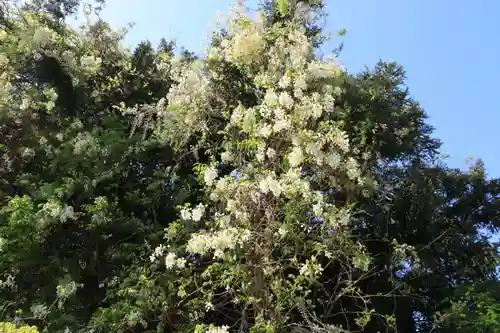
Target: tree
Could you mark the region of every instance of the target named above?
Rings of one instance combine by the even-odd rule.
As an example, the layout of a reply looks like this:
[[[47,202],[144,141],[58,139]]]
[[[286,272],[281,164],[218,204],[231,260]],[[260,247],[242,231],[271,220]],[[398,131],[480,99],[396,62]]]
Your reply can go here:
[[[42,11],[10,9],[1,30],[0,61],[2,68],[0,102],[2,148],[0,168],[0,219],[2,286],[1,306],[3,318],[22,320],[51,332],[84,327],[97,309],[108,305],[108,286],[134,273],[136,258],[148,252],[148,247],[157,242],[178,200],[188,196],[189,178],[174,180],[183,162],[173,155],[170,148],[147,136],[137,127],[146,128],[152,116],[147,110],[148,104],[160,103],[170,87],[168,73],[163,68],[172,54],[155,50],[147,43],[141,44],[132,55],[118,47],[123,34],[112,30],[102,20],[88,25],[82,34],[60,21],[55,22]]]
[[[157,248],[153,257],[161,257],[164,262],[152,276],[165,276],[164,268],[178,277],[168,287],[173,291],[178,290],[177,297],[172,297],[172,311],[184,313],[188,317],[170,323],[172,329],[187,331],[210,324],[218,325],[221,332],[231,327],[254,332],[283,331],[304,328],[323,330],[364,328],[370,321],[374,310],[361,291],[360,284],[371,273],[370,258],[355,233],[350,231],[355,215],[360,213],[354,205],[360,195],[368,196],[377,189],[366,165],[375,161],[364,141],[349,140],[346,130],[349,125],[335,108],[336,101],[344,94],[342,87],[348,79],[336,63],[315,59],[313,38],[308,37],[306,29],[301,22],[294,20],[256,24],[241,12],[208,52],[207,62],[181,68],[177,82],[170,94],[164,120],[160,120],[157,131],[172,147],[185,147],[186,140],[193,135],[198,135],[198,144],[210,158],[210,163],[198,165],[195,170],[205,185],[205,195],[181,209],[181,218],[167,229],[167,243]],[[245,85],[236,85],[240,97],[245,90],[256,97],[247,99],[227,97],[225,82],[235,81],[228,68],[232,69]],[[238,170],[241,176],[237,179],[221,174],[220,168],[229,166]],[[342,192],[343,200],[334,199],[335,192]],[[375,136],[369,143],[381,144]],[[337,310],[345,306],[349,315]],[[337,274],[322,274],[324,269]],[[391,325],[391,317],[385,317],[387,323]]]

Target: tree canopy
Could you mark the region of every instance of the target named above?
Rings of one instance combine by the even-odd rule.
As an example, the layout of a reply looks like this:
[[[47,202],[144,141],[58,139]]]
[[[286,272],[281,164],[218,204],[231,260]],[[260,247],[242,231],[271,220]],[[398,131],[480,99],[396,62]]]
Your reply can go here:
[[[500,180],[488,178],[482,161],[471,161],[468,171],[447,167],[426,115],[405,84],[405,69],[396,63],[382,62],[359,73],[346,73],[335,54],[319,57],[317,50],[326,39],[318,19],[325,17],[322,1],[265,0],[257,14],[238,4],[213,36],[202,58],[165,40],[156,48],[146,41],[129,50],[123,45],[126,31],[112,28],[98,16],[102,1],[87,5],[75,0],[26,1],[22,7],[5,0],[0,2],[0,326],[2,332],[250,332],[254,333],[311,332],[497,333],[500,329],[499,251],[483,232],[498,233],[500,225]],[[83,7],[83,25],[78,29],[67,22]]]

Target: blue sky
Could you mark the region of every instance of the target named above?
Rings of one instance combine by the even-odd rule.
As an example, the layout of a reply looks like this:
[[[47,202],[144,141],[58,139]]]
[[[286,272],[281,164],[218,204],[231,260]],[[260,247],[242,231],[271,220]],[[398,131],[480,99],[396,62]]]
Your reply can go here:
[[[500,176],[500,117],[499,102],[494,98],[500,85],[494,83],[500,75],[500,40],[497,36],[500,32],[500,0],[465,1],[467,0],[326,0],[329,16],[325,26],[326,31],[334,32],[342,28],[347,29],[347,36],[343,38],[346,45],[340,59],[342,63],[351,73],[372,65],[379,59],[395,61],[406,67],[408,79],[407,83],[414,98],[420,102],[430,116],[429,123],[436,127],[435,135],[444,142],[443,153],[450,154],[449,165],[464,168],[466,158],[471,155],[484,159],[489,176]],[[199,51],[201,42],[212,28],[217,11],[226,12],[235,0],[109,0],[103,16],[115,26],[134,21],[135,25],[126,42],[134,44],[146,38],[156,43],[163,37],[174,40],[193,51]],[[257,0],[249,0],[246,5],[256,7]]]

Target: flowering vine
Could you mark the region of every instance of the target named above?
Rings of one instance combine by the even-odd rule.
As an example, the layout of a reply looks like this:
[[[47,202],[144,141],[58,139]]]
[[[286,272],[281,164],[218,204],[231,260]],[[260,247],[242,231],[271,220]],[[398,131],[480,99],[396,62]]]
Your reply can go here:
[[[193,136],[198,136],[197,148],[204,148],[212,162],[196,167],[207,196],[196,208],[182,208],[180,221],[166,231],[166,244],[155,250],[155,260],[158,252],[164,252],[166,268],[183,276],[179,304],[190,303],[190,322],[203,321],[207,313],[224,310],[231,303],[244,309],[240,324],[254,332],[281,332],[301,323],[318,328],[329,329],[320,319],[324,314],[314,311],[323,297],[331,297],[320,286],[331,278],[322,274],[329,265],[343,265],[348,269],[368,270],[371,262],[362,245],[357,242],[350,231],[353,209],[350,202],[335,202],[327,192],[333,188],[348,193],[368,191],[372,183],[363,170],[357,147],[352,146],[341,122],[335,116],[335,101],[342,93],[343,69],[332,59],[316,59],[314,49],[301,24],[293,21],[268,25],[263,19],[257,21],[251,20],[243,8],[238,8],[224,35],[206,51],[209,55],[206,61],[183,66],[177,70],[177,84],[168,95],[168,108],[160,110],[161,118],[156,134],[174,145]],[[228,101],[221,97],[224,93],[218,84],[227,74],[222,69],[228,66],[234,68],[247,78],[257,102],[250,106],[242,100]],[[211,149],[210,121],[223,119],[217,146],[222,149]],[[239,178],[221,173],[221,165],[229,165],[238,171]],[[229,326],[207,328],[207,332],[229,332]],[[340,293],[355,293],[355,280]],[[290,314],[295,311],[303,314],[300,320]],[[195,257],[203,259],[203,265]]]

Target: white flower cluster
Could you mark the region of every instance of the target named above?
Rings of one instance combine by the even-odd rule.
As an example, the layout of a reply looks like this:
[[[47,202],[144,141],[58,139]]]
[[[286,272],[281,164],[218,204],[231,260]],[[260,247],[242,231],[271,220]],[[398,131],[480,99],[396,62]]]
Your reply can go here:
[[[176,255],[175,253],[171,252],[166,255],[165,260],[165,265],[167,269],[178,268],[180,269],[185,268],[187,261],[185,258],[181,258]]]
[[[7,276],[5,280],[0,280],[0,290],[3,289],[7,288],[12,290],[13,289],[15,288],[15,276],[11,274],[7,274]]]
[[[80,58],[80,63],[82,67],[83,68],[91,72],[95,72],[99,69],[102,62],[102,59],[99,57],[94,56],[96,55],[85,55]]]
[[[279,180],[277,179],[272,175],[268,175],[266,178],[262,179],[259,183],[259,187],[260,191],[264,194],[266,194],[270,192],[277,198],[279,198],[283,190],[282,186],[280,184]]]
[[[174,253],[170,252],[165,255],[166,249],[167,249],[165,245],[161,244],[162,245],[157,246],[153,252],[150,256],[150,261],[152,262],[156,262],[161,257],[165,256],[164,261],[165,265],[167,269],[179,268],[180,269],[185,268],[187,261],[185,258],[179,257]]]
[[[238,65],[246,65],[251,64],[259,60],[261,51],[264,45],[262,36],[257,26],[251,24],[244,29],[237,31],[229,43],[228,59]]]
[[[165,245],[161,244],[162,245],[157,246],[153,252],[150,256],[150,261],[153,262],[157,261],[159,257],[161,257],[164,253],[166,249]]]
[[[236,181],[230,177],[221,177],[215,182],[215,186],[210,194],[210,199],[213,201],[222,201],[226,198],[234,196],[235,193],[238,189],[238,181]]]
[[[311,76],[316,79],[325,79],[329,78],[333,76],[337,76],[341,74],[342,70],[340,66],[331,61],[325,63],[318,61],[309,62],[308,71]]]
[[[205,213],[205,206],[201,203],[196,206],[196,207],[192,208],[186,207],[181,210],[181,218],[184,220],[191,220],[196,222],[200,221],[203,216]]]
[[[33,148],[27,147],[23,147],[19,150],[21,150],[21,156],[24,158],[28,160],[33,158],[35,155],[35,150]]]
[[[206,333],[229,333],[229,327],[227,326],[221,326],[219,327],[211,327],[206,330]]]
[[[207,66],[172,64],[178,83],[170,92],[165,124],[173,132],[177,131],[170,140],[193,133],[195,128],[201,132],[199,146],[212,147],[214,142],[208,142],[209,132],[203,132],[210,124],[209,117],[217,112],[217,119],[227,119],[218,145],[221,149],[210,156],[217,164],[220,152],[222,161],[244,173],[244,177],[220,176],[216,163],[207,167],[202,176],[207,194],[211,202],[195,208],[184,208],[181,212],[182,223],[196,222],[207,216],[206,230],[190,234],[185,251],[228,263],[237,263],[248,269],[260,269],[270,284],[285,275],[281,265],[283,261],[292,262],[303,280],[320,278],[324,267],[314,257],[324,250],[331,258],[338,250],[332,238],[342,237],[343,226],[349,224],[351,217],[350,207],[334,202],[326,192],[325,187],[338,188],[360,186],[364,180],[359,161],[353,157],[359,154],[352,146],[341,122],[334,121],[335,102],[342,90],[338,87],[343,69],[331,60],[323,61],[314,60],[313,46],[300,26],[292,22],[270,26],[260,25],[238,15],[237,21],[216,47],[209,48]],[[219,84],[223,79],[232,80],[219,64],[228,62],[239,68],[244,75],[253,80],[257,102],[251,105],[225,100],[227,93]],[[295,253],[295,242],[289,242],[291,235],[304,230],[321,240],[314,244],[301,243],[301,250],[309,251],[310,259],[296,262],[292,257],[276,259],[269,254],[276,248],[287,247],[283,253]],[[165,260],[167,268],[179,267],[178,258],[174,253],[168,253]],[[241,277],[228,270],[228,275],[242,283]],[[207,331],[214,333],[228,332],[223,327]],[[248,293],[246,289],[235,284],[234,291]],[[311,216],[322,222],[311,225]],[[342,241],[350,242],[347,230]],[[207,268],[203,274],[214,274],[213,270]],[[331,236],[324,243],[321,237],[327,234]]]
[[[62,211],[62,208],[59,202],[55,200],[49,200],[43,205],[42,210],[45,211],[48,216],[53,217],[59,217]]]
[[[137,310],[131,310],[133,311],[129,312],[125,320],[127,324],[129,327],[133,327],[140,323],[141,324],[143,325],[147,323],[143,317],[142,313]]]
[[[50,312],[49,308],[44,304],[35,304],[30,307],[30,310],[34,317],[38,319],[44,319]]]
[[[57,285],[56,290],[57,297],[62,299],[66,299],[75,294],[76,291],[83,286],[83,285],[74,281],[70,281],[70,282],[61,285]]]
[[[48,200],[43,206],[41,211],[47,216],[51,218],[55,218],[60,220],[63,224],[69,220],[73,220],[76,218],[75,215],[74,210],[72,206],[64,205],[64,208],[57,200]]]
[[[208,186],[212,186],[218,175],[217,169],[215,168],[216,167],[210,166],[206,168],[204,174],[204,180],[205,182]]]
[[[0,53],[0,68],[6,67],[9,63],[9,59],[5,53]]]
[[[234,250],[238,245],[242,246],[251,239],[251,232],[248,230],[240,230],[234,227],[229,227],[219,231],[208,233],[204,233],[194,234],[188,242],[187,247],[188,252],[204,255],[211,251],[214,251],[213,258],[222,258],[228,250]]]
[[[307,277],[314,278],[320,276],[323,271],[321,264],[317,263],[316,258],[313,257],[313,258],[305,260],[307,261],[301,265],[299,272],[302,275]]]
[[[205,116],[213,111],[210,102],[212,94],[207,75],[199,63],[192,64],[185,70],[181,70],[187,67],[181,63],[177,65],[180,67],[177,80],[178,83],[171,88],[167,96],[168,104],[168,109],[175,111],[168,114],[171,119],[179,119],[183,123],[192,129],[203,126],[203,120]],[[188,130],[185,134],[186,136],[189,132]],[[183,130],[186,131],[185,125]],[[173,66],[175,69],[175,62]]]
[[[85,152],[91,152],[89,153],[95,152],[99,149],[98,144],[96,139],[91,133],[87,132],[80,132],[82,133],[78,133],[77,137],[73,140],[73,150],[75,154],[81,154]]]
[[[72,206],[65,205],[65,206],[59,216],[61,222],[63,222],[63,223],[71,219],[72,220],[76,219],[75,218],[75,215],[74,210]]]
[[[42,46],[46,45],[48,42],[52,41],[55,35],[55,32],[47,27],[40,27],[35,30],[32,39],[34,43],[39,45]]]

